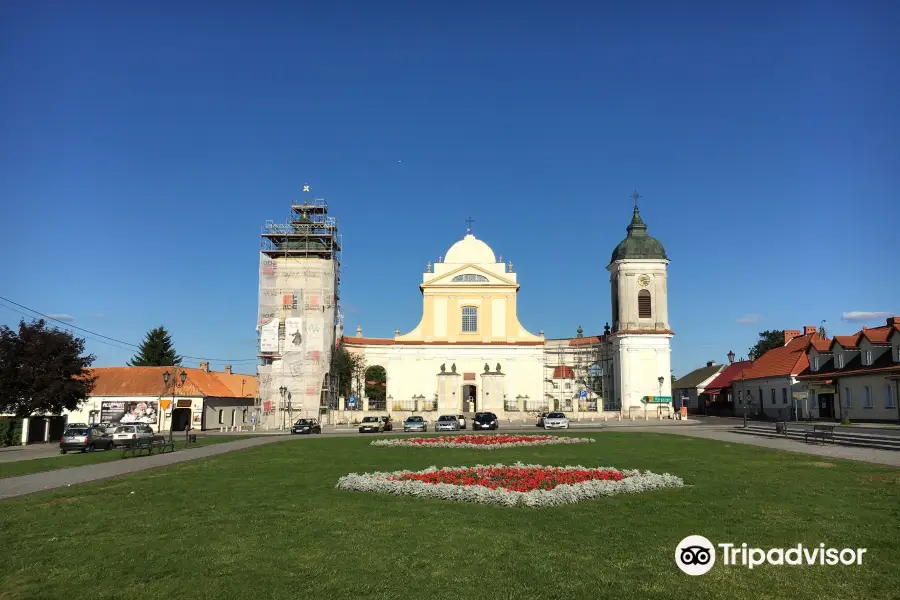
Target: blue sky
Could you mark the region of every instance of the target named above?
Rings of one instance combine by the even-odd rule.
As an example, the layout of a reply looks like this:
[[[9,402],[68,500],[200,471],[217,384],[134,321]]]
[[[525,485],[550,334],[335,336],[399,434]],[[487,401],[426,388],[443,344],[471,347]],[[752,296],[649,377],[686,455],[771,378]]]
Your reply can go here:
[[[344,235],[343,297],[346,329],[380,337],[416,326],[421,312],[421,271],[465,233],[465,217],[475,218],[474,233],[515,265],[521,285],[518,316],[527,329],[554,337],[600,332],[610,313],[606,265],[630,218],[632,191],[642,193],[642,217],[669,252],[673,367],[678,376],[709,360],[724,361],[728,349],[744,356],[760,330],[825,324],[837,334],[884,322],[881,316],[843,322],[844,312],[900,312],[896,221],[900,180],[900,7],[891,2],[516,3],[455,2],[442,8],[418,2],[272,3],[205,2],[147,3],[5,2],[0,9],[0,190],[3,229],[0,295],[47,314],[70,316],[74,325],[134,344],[154,325],[166,325],[182,354],[235,360],[235,370],[254,371],[259,229],[266,219],[283,220],[306,182],[327,199]],[[98,365],[124,364],[132,351],[88,339]],[[0,321],[14,325],[21,315],[2,307]]]

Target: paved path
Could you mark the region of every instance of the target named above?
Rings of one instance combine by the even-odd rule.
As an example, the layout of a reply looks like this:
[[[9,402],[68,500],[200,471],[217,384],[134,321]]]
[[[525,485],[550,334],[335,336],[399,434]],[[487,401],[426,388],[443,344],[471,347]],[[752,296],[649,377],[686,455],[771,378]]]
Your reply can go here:
[[[256,446],[288,440],[297,438],[290,436],[263,436],[250,439],[245,439],[199,447],[167,453],[88,465],[0,479],[0,500],[68,486],[76,484],[105,479],[146,470],[208,457]]]

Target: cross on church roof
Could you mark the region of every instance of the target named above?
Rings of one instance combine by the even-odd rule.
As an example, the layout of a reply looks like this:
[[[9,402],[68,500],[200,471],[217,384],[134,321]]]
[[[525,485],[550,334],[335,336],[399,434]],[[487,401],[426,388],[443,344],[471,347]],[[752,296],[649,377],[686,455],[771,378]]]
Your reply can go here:
[[[467,224],[466,232],[467,234],[471,234],[472,230],[471,229],[471,224],[475,221],[470,217],[465,220]]]
[[[636,211],[638,208],[638,201],[641,196],[636,190],[631,196],[634,200],[634,207]]]

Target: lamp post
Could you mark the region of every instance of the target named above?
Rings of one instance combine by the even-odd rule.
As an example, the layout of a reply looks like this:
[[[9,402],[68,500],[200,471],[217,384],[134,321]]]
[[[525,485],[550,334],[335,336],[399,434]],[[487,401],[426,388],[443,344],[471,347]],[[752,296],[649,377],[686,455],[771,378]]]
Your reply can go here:
[[[177,381],[173,381],[172,392],[172,403],[170,407],[170,422],[169,441],[172,442],[173,432],[174,416]],[[187,377],[187,373],[182,369],[177,378],[181,380],[181,385],[183,386]],[[162,376],[165,384],[167,388],[171,376],[169,372],[165,371]],[[175,369],[177,373],[177,367]]]
[[[280,386],[279,390],[281,398],[282,425],[282,429],[286,428],[285,427],[285,417],[284,402],[285,396],[289,390],[284,386]]]
[[[741,367],[741,395],[743,398],[744,409],[743,412],[743,425],[745,429],[747,426],[747,414],[749,401],[749,397],[747,397],[745,392],[744,377],[744,369],[745,368]]]
[[[727,355],[729,362],[729,364],[732,364],[734,361],[735,355],[733,351],[729,351],[729,352]]]

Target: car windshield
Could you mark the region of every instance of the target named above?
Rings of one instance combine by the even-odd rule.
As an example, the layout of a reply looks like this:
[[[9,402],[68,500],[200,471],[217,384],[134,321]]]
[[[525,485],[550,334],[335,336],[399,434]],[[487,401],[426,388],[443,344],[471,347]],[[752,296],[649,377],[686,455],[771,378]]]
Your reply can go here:
[[[376,417],[364,417],[362,422],[366,423],[371,422],[378,422],[378,418]]]
[[[423,418],[419,416],[412,416],[407,419],[407,422],[422,422]]]
[[[301,419],[296,422],[296,425],[309,425],[313,422],[309,419]]]
[[[490,413],[478,413],[474,416],[476,420],[491,420],[494,416]]]
[[[456,420],[456,416],[442,415],[444,416],[440,416],[438,420],[443,422]]]
[[[76,435],[81,436],[86,435],[88,431],[87,429],[78,428],[76,429],[70,429],[66,431],[66,435]]]
[[[120,426],[116,428],[115,433],[133,433],[135,428],[132,426]]]
[[[565,414],[558,412],[554,412],[548,414],[547,418],[559,419],[560,418],[565,418]]]

